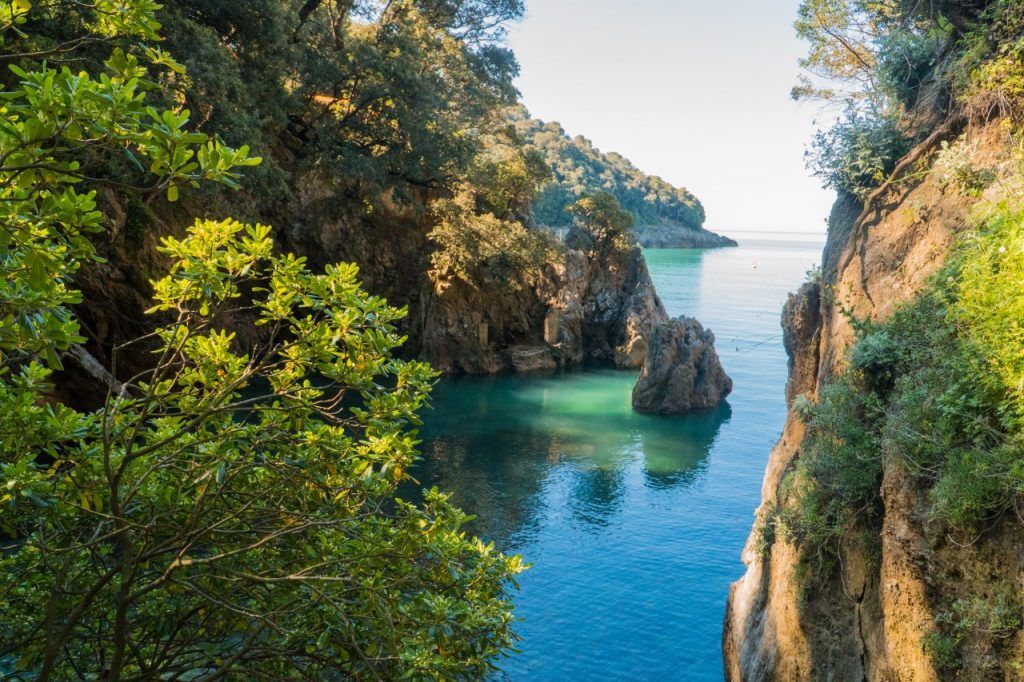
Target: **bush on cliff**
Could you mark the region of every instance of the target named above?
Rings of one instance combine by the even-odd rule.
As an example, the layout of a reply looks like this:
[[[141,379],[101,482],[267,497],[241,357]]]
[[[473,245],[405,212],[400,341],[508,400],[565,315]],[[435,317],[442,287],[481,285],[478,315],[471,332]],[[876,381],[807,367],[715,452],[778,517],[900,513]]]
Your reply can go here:
[[[1016,508],[1024,497],[1024,416],[1021,369],[1024,260],[1024,212],[1005,205],[994,210],[977,232],[966,239],[928,290],[893,313],[884,323],[863,323],[857,343],[851,350],[848,373],[823,390],[816,404],[802,399],[798,407],[807,427],[796,470],[791,476],[788,491],[792,504],[781,512],[780,521],[809,557],[834,557],[844,536],[861,528],[872,528],[878,517],[883,457],[897,463],[930,489],[931,516],[957,534],[971,535]]]

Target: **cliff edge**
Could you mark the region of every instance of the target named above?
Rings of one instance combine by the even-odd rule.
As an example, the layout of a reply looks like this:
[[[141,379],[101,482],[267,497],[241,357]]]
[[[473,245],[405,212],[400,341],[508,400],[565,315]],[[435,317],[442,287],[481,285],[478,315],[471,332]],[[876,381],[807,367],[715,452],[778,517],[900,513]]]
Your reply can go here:
[[[831,213],[821,279],[807,282],[787,301],[782,320],[790,374],[786,392],[790,409],[783,433],[770,455],[754,527],[744,551],[745,575],[731,586],[722,637],[726,674],[728,680],[856,680],[1020,679],[1024,643],[1019,616],[1007,616],[1000,629],[966,610],[973,604],[997,604],[997,585],[1012,585],[1018,592],[1024,578],[1024,534],[1016,520],[991,519],[974,538],[963,539],[934,517],[933,481],[894,454],[891,440],[862,455],[880,460],[879,503],[875,524],[845,534],[838,543],[836,565],[809,576],[802,544],[778,522],[796,503],[792,474],[807,451],[807,426],[796,403],[799,395],[814,401],[849,368],[849,352],[858,339],[857,320],[883,323],[924,290],[972,223],[971,212],[981,202],[999,202],[1016,173],[1015,149],[1002,122],[994,121],[952,139],[972,167],[983,168],[996,179],[976,197],[956,190],[930,156],[915,178],[886,190],[875,210],[862,214],[863,204],[852,196],[840,196]],[[974,619],[968,629],[947,623],[952,617]]]

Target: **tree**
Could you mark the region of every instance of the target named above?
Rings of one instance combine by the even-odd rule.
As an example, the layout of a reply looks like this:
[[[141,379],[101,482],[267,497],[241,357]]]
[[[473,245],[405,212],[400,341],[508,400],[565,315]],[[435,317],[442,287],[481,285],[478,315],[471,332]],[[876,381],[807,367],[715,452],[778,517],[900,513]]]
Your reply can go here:
[[[558,123],[546,123],[531,118],[523,106],[509,108],[507,115],[529,150],[538,154],[552,169],[552,180],[541,188],[533,204],[537,222],[548,227],[567,227],[572,219],[567,209],[583,196],[604,190],[613,194],[622,207],[632,215],[636,224],[641,227],[667,221],[675,222],[690,230],[701,230],[705,219],[704,210],[697,198],[685,188],[676,188],[658,177],[644,174],[627,159],[616,153],[603,153],[584,137],[570,138]]]
[[[433,490],[418,507],[395,497],[415,456],[415,425],[434,375],[426,365],[393,360],[392,351],[403,341],[393,326],[403,313],[362,292],[352,265],[335,265],[316,276],[294,255],[275,255],[268,227],[200,220],[184,239],[165,238],[162,250],[172,262],[170,275],[153,284],[156,353],[149,369],[125,379],[111,366],[106,401],[94,412],[80,412],[53,400],[51,373],[65,351],[83,339],[71,307],[81,299],[73,280],[80,265],[96,258],[90,236],[105,228],[94,194],[104,185],[175,201],[182,189],[209,180],[237,187],[240,169],[259,161],[189,128],[188,111],[149,107],[146,96],[160,91],[159,74],[187,75],[167,53],[151,47],[160,29],[151,0],[69,0],[41,5],[0,1],[0,30],[12,68],[17,83],[4,88],[0,130],[0,399],[0,528],[6,537],[0,556],[0,676],[38,679],[212,679],[247,675],[280,679],[413,676],[443,678],[483,674],[514,640],[506,591],[520,564],[458,530],[465,517]],[[41,65],[79,48],[110,51],[99,74]],[[75,29],[66,40],[30,32],[55,22]],[[259,330],[247,344],[232,331],[244,326]]]
[[[188,130],[188,110],[156,110],[146,104],[146,93],[157,88],[137,55],[114,48],[99,75],[38,64],[38,60],[61,55],[68,45],[44,45],[27,52],[4,55],[17,84],[5,90],[0,116],[0,220],[6,228],[0,233],[0,301],[0,372],[41,357],[51,366],[59,366],[58,353],[82,339],[68,307],[80,300],[71,282],[81,264],[95,255],[88,235],[103,229],[103,215],[96,210],[95,188],[106,185],[143,193],[165,192],[170,202],[178,199],[181,187],[196,186],[204,179],[237,187],[239,168],[259,164],[259,158],[249,158],[248,148],[230,149],[207,135]],[[125,37],[156,41],[159,26],[153,15],[156,5],[149,0],[102,0],[77,19],[85,35],[71,40],[73,44],[106,43]],[[28,20],[31,3],[19,1],[0,8],[0,34],[5,38]],[[158,48],[142,47],[142,57],[157,68],[180,72],[182,68]],[[115,178],[95,172],[103,159],[128,163],[132,174]],[[71,1],[44,7],[40,13],[76,11],[85,6]]]
[[[608,193],[600,192],[581,199],[569,208],[576,222],[599,247],[614,243],[617,248],[627,248],[636,242],[629,239],[629,229],[632,225],[632,216],[622,209],[615,197]]]
[[[321,679],[335,675],[383,679],[408,674],[441,679],[482,674],[513,641],[506,585],[522,565],[458,530],[465,517],[434,490],[421,508],[393,497],[415,457],[417,413],[435,376],[425,363],[396,361],[390,354],[402,341],[391,324],[403,314],[359,289],[354,265],[333,266],[315,276],[293,255],[274,256],[268,227],[201,221],[181,240],[165,238],[163,250],[175,260],[170,275],[155,284],[155,312],[171,318],[155,332],[162,342],[155,367],[114,387],[103,409],[91,415],[41,405],[47,374],[39,364],[26,365],[3,389],[0,434],[5,446],[5,527],[18,536],[13,549],[0,562],[3,654],[9,669],[48,679],[91,676],[107,679],[200,679],[248,675],[285,679]],[[264,331],[259,342],[244,352],[230,329],[243,316]]]
[[[793,98],[816,97],[827,99],[843,98],[849,101],[855,101],[870,96],[875,89],[875,76],[877,41],[881,32],[879,10],[882,3],[872,3],[859,0],[804,0],[800,6],[795,27],[798,36],[809,43],[809,54],[800,60],[800,65],[810,77],[803,76],[798,86],[793,89]],[[827,84],[842,84],[849,89],[836,91]],[[824,86],[814,82],[811,77],[826,82]]]

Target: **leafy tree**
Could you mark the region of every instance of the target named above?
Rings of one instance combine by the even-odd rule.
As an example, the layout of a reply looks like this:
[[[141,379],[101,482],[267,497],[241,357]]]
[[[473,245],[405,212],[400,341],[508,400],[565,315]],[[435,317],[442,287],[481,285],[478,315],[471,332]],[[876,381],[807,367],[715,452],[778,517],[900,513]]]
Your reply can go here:
[[[864,198],[876,187],[882,184],[918,138],[920,133],[902,122],[909,108],[915,104],[922,88],[939,66],[941,56],[952,39],[952,26],[942,13],[924,13],[918,3],[905,3],[900,0],[803,0],[795,27],[798,35],[809,43],[808,55],[799,61],[804,73],[791,95],[796,99],[815,98],[843,106],[845,113],[831,128],[818,132],[806,157],[808,166],[829,187]]]
[[[529,149],[537,151],[552,169],[554,179],[540,190],[533,205],[537,223],[556,228],[567,227],[572,219],[568,211],[571,205],[585,196],[598,192],[609,192],[632,216],[637,227],[668,221],[679,223],[688,229],[697,230],[702,228],[705,217],[703,208],[695,196],[685,189],[674,187],[660,178],[644,174],[627,159],[616,153],[603,153],[584,137],[570,138],[558,123],[547,123],[531,118],[522,106],[511,108],[508,115]]]
[[[359,289],[354,265],[338,265],[314,276],[293,255],[275,256],[267,227],[202,221],[183,240],[165,239],[163,251],[173,258],[171,274],[155,284],[155,311],[171,318],[155,332],[162,342],[155,367],[114,387],[103,409],[91,415],[37,404],[46,387],[46,371],[37,364],[25,365],[3,388],[6,409],[0,411],[0,435],[5,445],[5,527],[19,538],[2,563],[1,632],[11,670],[36,673],[42,679],[82,676],[176,679],[225,675],[309,679],[333,675],[386,678],[407,674],[440,678],[482,673],[513,640],[505,584],[520,568],[519,559],[504,557],[458,529],[465,518],[434,490],[420,509],[393,496],[415,458],[415,425],[434,375],[426,364],[394,360],[390,354],[402,341],[391,324],[403,314]],[[229,329],[241,315],[264,331],[258,344],[244,352]]]
[[[843,97],[854,100],[869,96],[875,88],[876,42],[881,32],[880,17],[871,7],[872,3],[855,0],[804,0],[799,7],[795,28],[798,36],[809,43],[808,55],[800,60],[800,65],[807,75],[801,77],[800,83],[792,92],[794,98],[817,97],[828,99]],[[848,89],[844,91],[837,91],[828,83],[841,83]]]
[[[628,248],[635,245],[635,239],[631,239],[629,229],[633,223],[632,216],[621,207],[613,195],[602,192],[581,199],[568,209],[576,222],[595,243],[598,248],[611,244],[619,248]]]
[[[5,85],[0,130],[0,210],[4,221],[0,294],[0,528],[7,537],[0,560],[0,670],[5,677],[45,679],[208,679],[249,675],[273,678],[479,676],[513,642],[506,588],[521,565],[458,530],[465,517],[435,491],[418,508],[395,497],[415,454],[415,425],[434,375],[426,365],[393,360],[392,352],[402,341],[393,325],[404,314],[360,290],[354,265],[337,265],[316,276],[294,255],[275,255],[268,227],[200,220],[184,239],[165,238],[162,252],[173,261],[170,274],[155,284],[153,366],[130,378],[117,377],[115,352],[107,398],[96,412],[80,412],[53,400],[51,374],[64,351],[83,339],[70,307],[80,300],[73,278],[82,264],[97,258],[89,236],[105,228],[94,194],[104,185],[176,200],[181,189],[208,179],[235,187],[240,169],[259,161],[189,128],[187,110],[151,108],[147,95],[169,96],[159,79],[188,78],[168,53],[151,47],[160,29],[150,0],[31,3],[0,1],[0,32],[14,73],[14,85]],[[40,59],[64,60],[77,49],[110,51],[99,74],[40,64]],[[231,331],[248,324],[258,332],[245,344]]]
[[[536,150],[525,148],[514,129],[510,126],[482,136],[483,149],[474,162],[469,177],[450,196],[435,200],[429,205],[433,229],[427,234],[435,249],[431,255],[430,277],[435,284],[443,287],[455,278],[475,287],[493,285],[516,290],[531,284],[546,261],[558,247],[551,234],[532,227],[531,205],[538,189],[550,176],[550,170]]]
[[[274,162],[286,172],[323,170],[323,182],[335,182],[349,207],[379,208],[379,197],[389,189],[408,201],[421,201],[422,190],[452,188],[464,180],[480,147],[478,131],[484,130],[496,106],[513,102],[517,94],[511,82],[519,69],[511,52],[495,43],[505,23],[523,12],[520,0],[354,0],[324,0],[320,2],[258,0],[258,12],[246,1],[185,0],[168,15],[169,51],[182,57],[192,76],[183,88],[186,98],[211,116],[208,123],[231,139],[260,139],[260,149],[276,150]],[[248,18],[254,14],[262,18],[255,24]]]
[[[499,217],[488,211],[479,209],[480,199],[472,187],[466,186],[459,190],[453,197],[432,202],[431,211],[435,224],[428,236],[435,246],[431,259],[431,278],[436,285],[443,286],[455,278],[474,286],[495,285],[505,288],[518,289],[531,283],[556,247],[552,237],[539,230],[530,229],[517,220]]]
[[[0,361],[5,369],[41,356],[52,366],[60,364],[56,354],[81,339],[68,307],[80,300],[70,281],[80,265],[95,254],[88,235],[102,229],[103,217],[96,209],[95,186],[109,185],[141,192],[165,192],[170,201],[177,200],[181,186],[198,186],[199,180],[211,180],[237,187],[238,168],[260,163],[248,155],[248,148],[230,149],[206,135],[188,129],[188,110],[156,110],[146,104],[146,92],[157,87],[136,55],[115,49],[96,76],[69,68],[31,67],[27,63],[65,50],[59,45],[27,53],[8,53],[6,57],[17,83],[4,91],[0,139],[0,218],[5,226],[0,237],[0,301]],[[155,4],[147,0],[109,1],[92,4],[88,13],[80,17],[86,35],[74,42],[106,42],[124,35],[156,41]],[[116,179],[89,175],[99,158],[127,159],[137,173]],[[14,32],[29,19],[30,2],[13,2],[0,9],[0,17],[9,17],[6,32]],[[152,65],[180,72],[180,68],[165,52],[146,46],[141,50]],[[41,8],[42,15],[83,6],[78,3],[59,3]],[[25,60],[25,69],[13,64]]]

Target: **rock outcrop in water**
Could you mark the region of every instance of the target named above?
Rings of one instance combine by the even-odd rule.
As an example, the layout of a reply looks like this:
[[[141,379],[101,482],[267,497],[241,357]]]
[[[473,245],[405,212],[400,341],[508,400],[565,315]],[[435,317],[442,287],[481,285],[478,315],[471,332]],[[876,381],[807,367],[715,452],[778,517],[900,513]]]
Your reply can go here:
[[[705,330],[697,319],[683,316],[655,326],[651,332],[645,361],[632,395],[633,408],[639,411],[662,414],[682,414],[691,410],[715,407],[732,391],[732,382],[723,369],[714,346],[715,336],[710,330]]]

